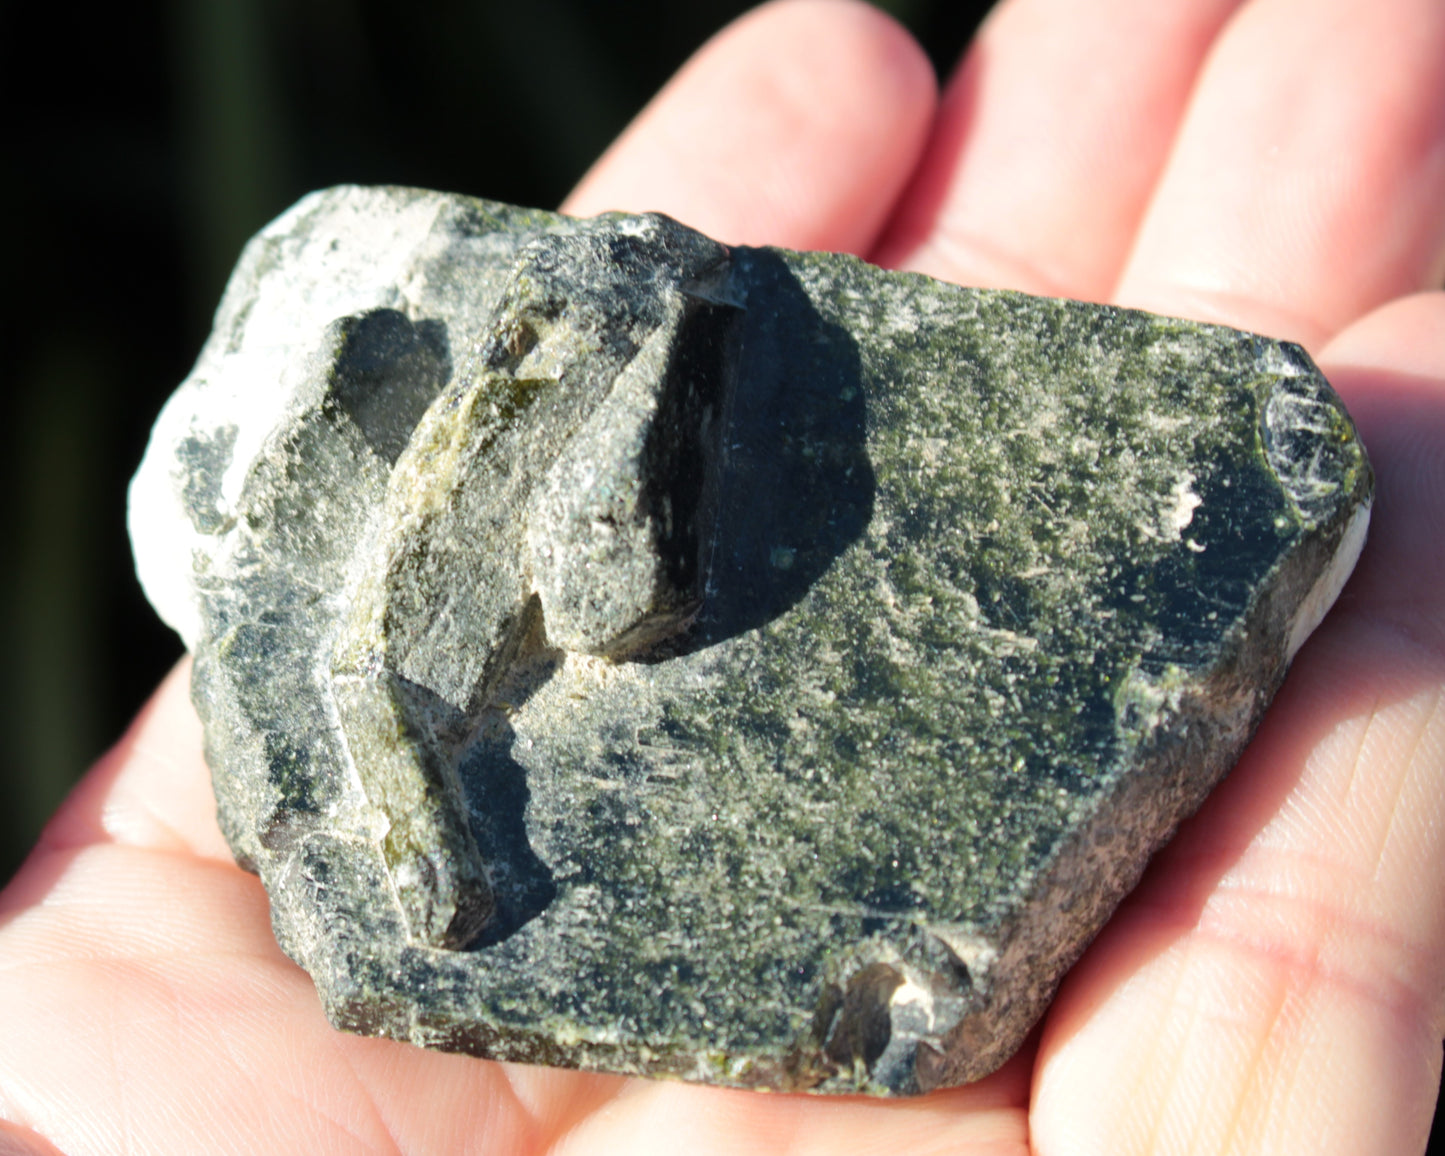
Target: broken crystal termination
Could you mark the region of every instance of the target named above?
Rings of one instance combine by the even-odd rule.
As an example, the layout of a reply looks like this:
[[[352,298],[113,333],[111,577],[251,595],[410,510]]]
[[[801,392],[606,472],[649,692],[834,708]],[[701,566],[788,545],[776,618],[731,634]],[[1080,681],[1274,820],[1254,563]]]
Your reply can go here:
[[[250,244],[195,371],[164,411],[132,492],[132,533],[146,590],[195,653],[194,688],[227,839],[268,888],[278,941],[309,972],[338,1027],[499,1058],[792,1090],[908,1094],[982,1077],[1015,1051],[1072,963],[1171,832],[1236,760],[1295,651],[1342,586],[1364,539],[1373,479],[1347,413],[1300,349],[1252,335],[1106,307],[959,288],[836,255],[722,247],[661,217],[610,216],[587,222],[427,191],[343,188],[307,197]]]

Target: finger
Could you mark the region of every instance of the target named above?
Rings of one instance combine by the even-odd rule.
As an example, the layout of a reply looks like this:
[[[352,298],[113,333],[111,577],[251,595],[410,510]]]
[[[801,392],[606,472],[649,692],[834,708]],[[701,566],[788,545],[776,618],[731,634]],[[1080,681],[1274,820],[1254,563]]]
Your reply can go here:
[[[936,99],[932,69],[922,51],[898,25],[871,5],[851,0],[787,0],[762,7],[728,27],[699,51],[594,166],[563,206],[566,212],[588,215],[606,210],[661,211],[726,242],[863,252],[872,242],[910,173],[927,134]]]
[[[1402,0],[1365,4],[1351,0],[1255,0],[1232,24],[1205,69],[1166,172],[1149,208],[1116,295],[1121,303],[1233,324],[1317,346],[1346,323],[1396,296],[1439,285],[1445,273],[1445,7],[1436,0]]]
[[[1045,1031],[1035,1087],[1034,1137],[1039,1153],[1280,1151],[1357,1156],[1423,1152],[1439,1080],[1445,1003],[1445,548],[1440,545],[1445,516],[1439,447],[1445,440],[1445,293],[1393,305],[1345,332],[1321,357],[1356,415],[1379,476],[1373,527],[1360,568],[1335,610],[1304,649],[1243,762],[1165,853],[1065,984]]]
[[[560,1144],[556,1156],[602,1156],[623,1151],[635,1156],[669,1156],[683,1150],[695,1156],[746,1156],[761,1152],[786,1152],[796,1156],[850,1156],[855,1153],[966,1154],[981,1156],[1029,1156],[1025,1108],[1031,1056],[1022,1054],[981,1083],[912,1100],[888,1102],[797,1096],[775,1096],[665,1083],[633,1082],[606,1110],[587,1119]]]
[[[1068,0],[1010,0],[988,19],[948,90],[924,161],[876,258],[960,282],[1098,299],[1110,293],[1168,149],[1197,70],[1221,25],[1242,0],[1112,0],[1084,5]]]
[[[216,805],[202,751],[201,727],[189,700],[190,660],[184,660],[171,671],[125,734],[76,787],[42,833],[35,854],[41,856],[97,842],[111,842],[191,854],[228,863],[233,859],[216,822]]]
[[[621,1080],[492,1064],[339,1033],[328,1027],[311,980],[282,954],[273,936],[260,881],[229,864],[196,855],[165,837],[139,841],[82,837],[88,827],[77,817],[69,846],[58,837],[32,856],[0,900],[0,1117],[75,1156],[107,1153],[455,1151],[505,1154],[540,1152],[616,1092]],[[164,688],[137,726],[142,737],[168,710]],[[151,832],[149,807],[139,830]]]

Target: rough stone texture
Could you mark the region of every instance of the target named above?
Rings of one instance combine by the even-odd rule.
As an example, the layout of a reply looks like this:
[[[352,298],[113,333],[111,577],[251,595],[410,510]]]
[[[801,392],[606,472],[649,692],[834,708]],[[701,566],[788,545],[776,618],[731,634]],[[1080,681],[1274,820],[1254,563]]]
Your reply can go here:
[[[956,288],[837,255],[723,247],[658,216],[583,221],[418,190],[349,188],[309,196],[246,249],[195,371],[164,410],[132,492],[132,533],[146,590],[196,655],[193,683],[227,839],[269,889],[277,940],[312,976],[337,1027],[501,1058],[773,1088],[904,1095],[981,1077],[1009,1057],[1151,854],[1233,764],[1300,644],[1334,599],[1363,543],[1373,480],[1347,414],[1301,349],[1248,334],[1092,305]]]

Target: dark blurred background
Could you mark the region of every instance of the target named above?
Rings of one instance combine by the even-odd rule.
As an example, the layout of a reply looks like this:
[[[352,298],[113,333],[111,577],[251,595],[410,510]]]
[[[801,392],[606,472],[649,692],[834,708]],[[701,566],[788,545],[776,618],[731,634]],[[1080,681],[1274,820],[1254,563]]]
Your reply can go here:
[[[542,206],[555,206],[594,158],[692,51],[751,4],[720,0],[418,0],[136,0],[129,4],[0,2],[0,87],[8,177],[0,182],[4,299],[0,315],[0,670],[0,885],[7,879],[77,775],[115,739],[181,649],[151,612],[133,576],[124,525],[125,487],[161,402],[187,374],[229,270],[246,238],[306,191],[341,182],[411,184]],[[988,4],[953,0],[896,0],[881,4],[915,32],[943,73],[953,64]]]

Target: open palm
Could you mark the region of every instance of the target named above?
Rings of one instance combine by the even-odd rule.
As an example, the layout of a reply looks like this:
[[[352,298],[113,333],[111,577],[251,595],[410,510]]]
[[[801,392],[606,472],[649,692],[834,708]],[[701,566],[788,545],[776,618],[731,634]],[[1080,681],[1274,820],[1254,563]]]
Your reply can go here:
[[[1432,291],[1445,275],[1445,3],[1427,0],[1009,0],[994,14],[940,101],[922,53],[886,16],[854,0],[789,0],[757,10],[705,47],[582,182],[567,210],[659,209],[726,241],[846,250],[960,282],[1103,300],[1236,325],[1304,342],[1351,406],[1379,474],[1371,542],[1340,603],[1305,649],[1243,763],[1160,857],[1069,978],[1035,1040],[998,1074],[975,1086],[896,1103],[767,1095],[503,1065],[336,1033],[326,1025],[310,981],[275,946],[259,881],[235,867],[218,831],[184,666],[167,680],[130,732],[74,792],[0,902],[0,1153],[830,1153],[1093,1154],[1259,1152],[1396,1156],[1423,1149],[1437,1087],[1445,1020],[1445,292]]]

